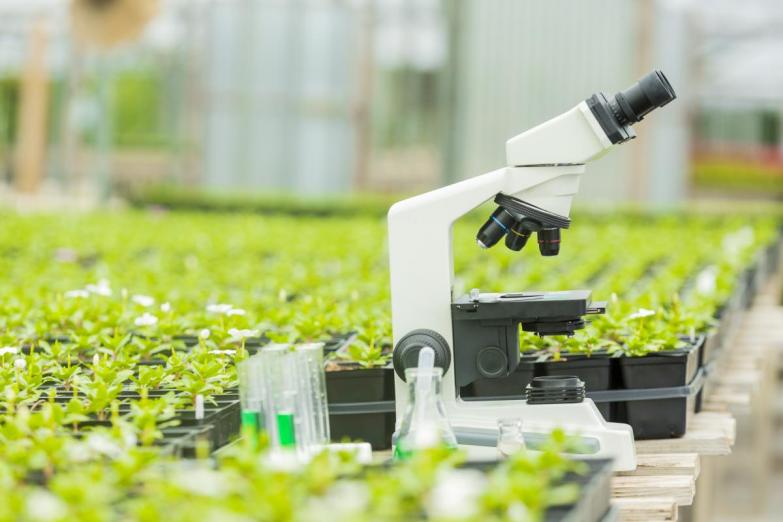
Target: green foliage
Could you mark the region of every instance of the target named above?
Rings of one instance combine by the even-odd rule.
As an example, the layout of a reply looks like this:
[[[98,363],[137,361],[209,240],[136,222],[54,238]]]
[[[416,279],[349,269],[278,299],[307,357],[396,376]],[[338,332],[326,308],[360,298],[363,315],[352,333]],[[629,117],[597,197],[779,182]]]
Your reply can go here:
[[[0,215],[0,411],[0,521],[32,518],[29,505],[46,505],[56,512],[49,520],[146,520],[239,519],[300,520],[328,509],[346,520],[406,520],[431,511],[444,475],[453,472],[459,453],[426,453],[390,471],[357,473],[355,461],[336,455],[322,455],[303,470],[281,471],[263,460],[263,453],[242,447],[214,468],[204,463],[183,464],[164,458],[156,447],[176,408],[192,408],[198,394],[207,400],[238,384],[235,363],[246,355],[247,340],[264,337],[277,341],[321,341],[353,331],[356,337],[337,356],[366,368],[386,365],[392,342],[384,222],[376,217],[299,217],[174,213],[154,211],[81,215]],[[739,274],[777,233],[774,219],[762,217],[663,216],[652,219],[585,217],[565,235],[561,256],[542,259],[532,249],[516,255],[499,248],[488,251],[469,250],[477,224],[469,219],[455,227],[457,287],[484,291],[593,288],[595,300],[609,300],[609,310],[571,338],[521,336],[521,349],[562,357],[572,353],[619,352],[634,357],[682,346],[681,336],[704,333],[714,326],[714,313],[733,293]],[[479,520],[498,520],[523,510],[535,521],[547,506],[573,500],[578,491],[559,482],[566,473],[580,471],[560,454],[568,440],[556,433],[545,452],[515,457],[484,480],[489,486],[474,505]],[[334,498],[354,498],[356,504],[335,503]],[[30,475],[38,477],[42,487],[30,485]],[[186,350],[183,334],[195,345]]]
[[[734,191],[740,190],[752,193],[762,193],[768,196],[783,196],[783,168],[779,165],[772,165],[759,162],[745,162],[738,160],[723,160],[718,158],[713,160],[705,159],[695,162],[693,169],[693,178],[697,187],[706,188],[715,190]]]

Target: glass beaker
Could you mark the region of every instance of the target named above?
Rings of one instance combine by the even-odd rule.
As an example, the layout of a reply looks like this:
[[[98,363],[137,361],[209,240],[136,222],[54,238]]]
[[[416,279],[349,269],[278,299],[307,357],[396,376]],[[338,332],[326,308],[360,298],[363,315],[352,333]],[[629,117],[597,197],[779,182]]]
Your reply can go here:
[[[500,458],[506,458],[526,448],[524,437],[522,418],[502,418],[498,420],[498,431],[497,450]]]
[[[447,417],[441,394],[442,368],[434,367],[429,369],[409,368],[405,370],[405,374],[409,399],[397,437],[394,452],[395,458],[405,458],[418,450],[441,446],[456,448],[457,444],[456,438]]]

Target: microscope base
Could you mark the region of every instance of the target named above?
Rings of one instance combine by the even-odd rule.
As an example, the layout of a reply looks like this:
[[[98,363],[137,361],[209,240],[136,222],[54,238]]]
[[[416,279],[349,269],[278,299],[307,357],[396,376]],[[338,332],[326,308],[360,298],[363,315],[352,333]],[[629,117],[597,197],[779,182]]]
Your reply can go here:
[[[460,401],[447,405],[449,419],[460,446],[465,448],[472,458],[497,458],[496,446],[498,433],[497,420],[505,418],[518,418],[522,420],[526,443],[534,451],[553,429],[560,428],[569,435],[579,438],[584,451],[573,455],[580,458],[612,458],[614,471],[633,471],[636,467],[636,455],[632,429],[627,424],[611,423],[605,421],[591,399],[586,399],[582,402],[575,403],[528,405],[526,401],[517,400],[483,401]]]

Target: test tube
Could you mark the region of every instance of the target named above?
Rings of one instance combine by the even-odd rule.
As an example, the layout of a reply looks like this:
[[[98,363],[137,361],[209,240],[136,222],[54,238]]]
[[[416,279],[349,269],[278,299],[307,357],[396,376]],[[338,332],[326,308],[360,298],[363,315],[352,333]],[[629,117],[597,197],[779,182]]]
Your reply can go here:
[[[264,430],[266,423],[263,408],[264,390],[261,372],[260,357],[253,356],[240,363],[238,368],[240,390],[241,418],[242,433],[250,442],[253,447],[257,447],[259,437]]]
[[[300,396],[302,400],[302,415],[305,440],[303,441],[308,450],[328,444],[330,439],[328,410],[326,394],[325,375],[323,365],[323,343],[310,343],[296,346],[295,353],[297,360],[297,367],[299,374]]]
[[[262,367],[262,374],[264,382],[267,425],[269,426],[270,441],[275,448],[297,448],[298,438],[297,428],[301,421],[297,415],[297,376],[295,360],[291,355],[291,350],[288,344],[278,344],[268,346],[259,351]]]

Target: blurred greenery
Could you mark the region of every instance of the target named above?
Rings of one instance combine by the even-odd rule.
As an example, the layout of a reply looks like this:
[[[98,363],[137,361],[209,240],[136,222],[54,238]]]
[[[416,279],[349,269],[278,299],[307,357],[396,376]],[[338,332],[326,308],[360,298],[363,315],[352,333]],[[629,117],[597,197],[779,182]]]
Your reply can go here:
[[[151,148],[168,146],[171,142],[171,136],[167,131],[162,112],[163,100],[160,74],[156,71],[139,70],[122,72],[112,80],[113,89],[112,102],[112,118],[114,145],[121,147],[140,147]]]
[[[280,214],[308,216],[359,216],[380,217],[385,216],[390,206],[400,198],[392,195],[370,195],[342,196],[307,198],[296,196],[290,194],[234,192],[222,192],[206,189],[185,188],[171,185],[149,185],[126,188],[123,195],[133,207],[161,207],[171,210],[236,213],[271,214]]]
[[[724,190],[738,190],[759,193],[765,193],[772,196],[783,197],[783,165],[773,165],[754,162],[745,162],[737,160],[705,159],[696,161],[693,168],[694,180],[697,187]]]

